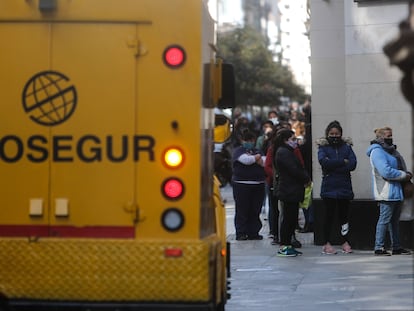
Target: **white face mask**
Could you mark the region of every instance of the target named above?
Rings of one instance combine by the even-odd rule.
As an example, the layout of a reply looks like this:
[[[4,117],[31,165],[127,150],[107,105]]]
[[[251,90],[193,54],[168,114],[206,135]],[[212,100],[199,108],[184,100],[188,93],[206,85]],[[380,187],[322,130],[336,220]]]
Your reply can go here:
[[[278,122],[278,118],[271,118],[270,121],[275,125],[276,125],[280,122]]]

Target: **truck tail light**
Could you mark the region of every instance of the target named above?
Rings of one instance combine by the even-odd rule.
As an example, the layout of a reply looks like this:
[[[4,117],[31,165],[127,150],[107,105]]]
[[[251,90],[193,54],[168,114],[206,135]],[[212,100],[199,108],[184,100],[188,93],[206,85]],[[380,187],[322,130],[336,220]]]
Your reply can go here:
[[[162,185],[162,193],[167,199],[172,200],[177,200],[181,198],[183,196],[184,192],[184,185],[183,183],[180,179],[173,177],[164,181]]]
[[[177,208],[167,208],[163,213],[161,217],[161,222],[164,228],[169,231],[177,231],[183,227],[184,225],[185,219],[183,213]]]
[[[174,147],[171,147],[166,150],[165,149],[163,160],[166,166],[170,168],[176,168],[181,166],[184,160],[184,156],[182,151],[178,148]]]
[[[167,47],[164,51],[163,56],[163,60],[166,65],[171,68],[178,68],[182,66],[185,62],[186,58],[186,54],[184,49],[180,46],[178,45],[172,45]]]

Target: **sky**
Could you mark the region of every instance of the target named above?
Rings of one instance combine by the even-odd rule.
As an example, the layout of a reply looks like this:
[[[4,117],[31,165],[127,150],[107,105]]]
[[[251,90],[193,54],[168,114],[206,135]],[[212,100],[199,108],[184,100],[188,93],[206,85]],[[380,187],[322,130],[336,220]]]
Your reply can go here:
[[[242,5],[241,4],[241,0],[222,1],[218,0],[208,0],[208,4],[211,16],[216,20],[218,20],[217,16],[218,14],[217,8],[217,4],[220,3],[221,7],[220,16],[219,14],[220,23],[237,23],[242,20],[243,14],[241,9]]]

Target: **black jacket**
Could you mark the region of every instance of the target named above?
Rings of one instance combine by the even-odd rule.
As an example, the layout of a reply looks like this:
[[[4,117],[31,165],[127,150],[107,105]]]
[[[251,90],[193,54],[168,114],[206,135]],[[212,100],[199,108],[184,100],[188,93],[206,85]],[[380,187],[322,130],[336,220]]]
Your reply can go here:
[[[304,199],[304,193],[305,187],[303,186],[310,181],[310,178],[306,171],[299,160],[295,155],[292,148],[288,145],[284,145],[279,147],[275,155],[275,168],[278,175],[276,186],[276,194],[279,200],[287,202],[302,202]]]

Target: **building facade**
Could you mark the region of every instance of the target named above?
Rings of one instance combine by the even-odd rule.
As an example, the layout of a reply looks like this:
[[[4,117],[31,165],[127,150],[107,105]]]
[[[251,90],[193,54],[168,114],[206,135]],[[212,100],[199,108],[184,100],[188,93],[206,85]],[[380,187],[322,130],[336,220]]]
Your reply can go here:
[[[398,23],[408,16],[408,1],[376,1],[358,2],[347,0],[311,0],[311,9],[312,15],[310,33],[311,43],[312,86],[312,133],[314,138],[323,136],[326,125],[333,120],[339,120],[344,128],[344,135],[353,138],[355,152],[358,158],[358,167],[352,175],[356,199],[372,199],[370,177],[370,164],[365,152],[374,136],[373,129],[387,125],[393,128],[394,140],[399,150],[405,157],[408,167],[412,167],[411,155],[412,151],[411,140],[412,124],[410,106],[400,93],[400,84],[401,74],[398,68],[390,66],[389,61],[383,51],[383,46],[398,35]],[[313,171],[315,187],[314,196],[319,197],[321,174],[320,167],[314,152]]]

